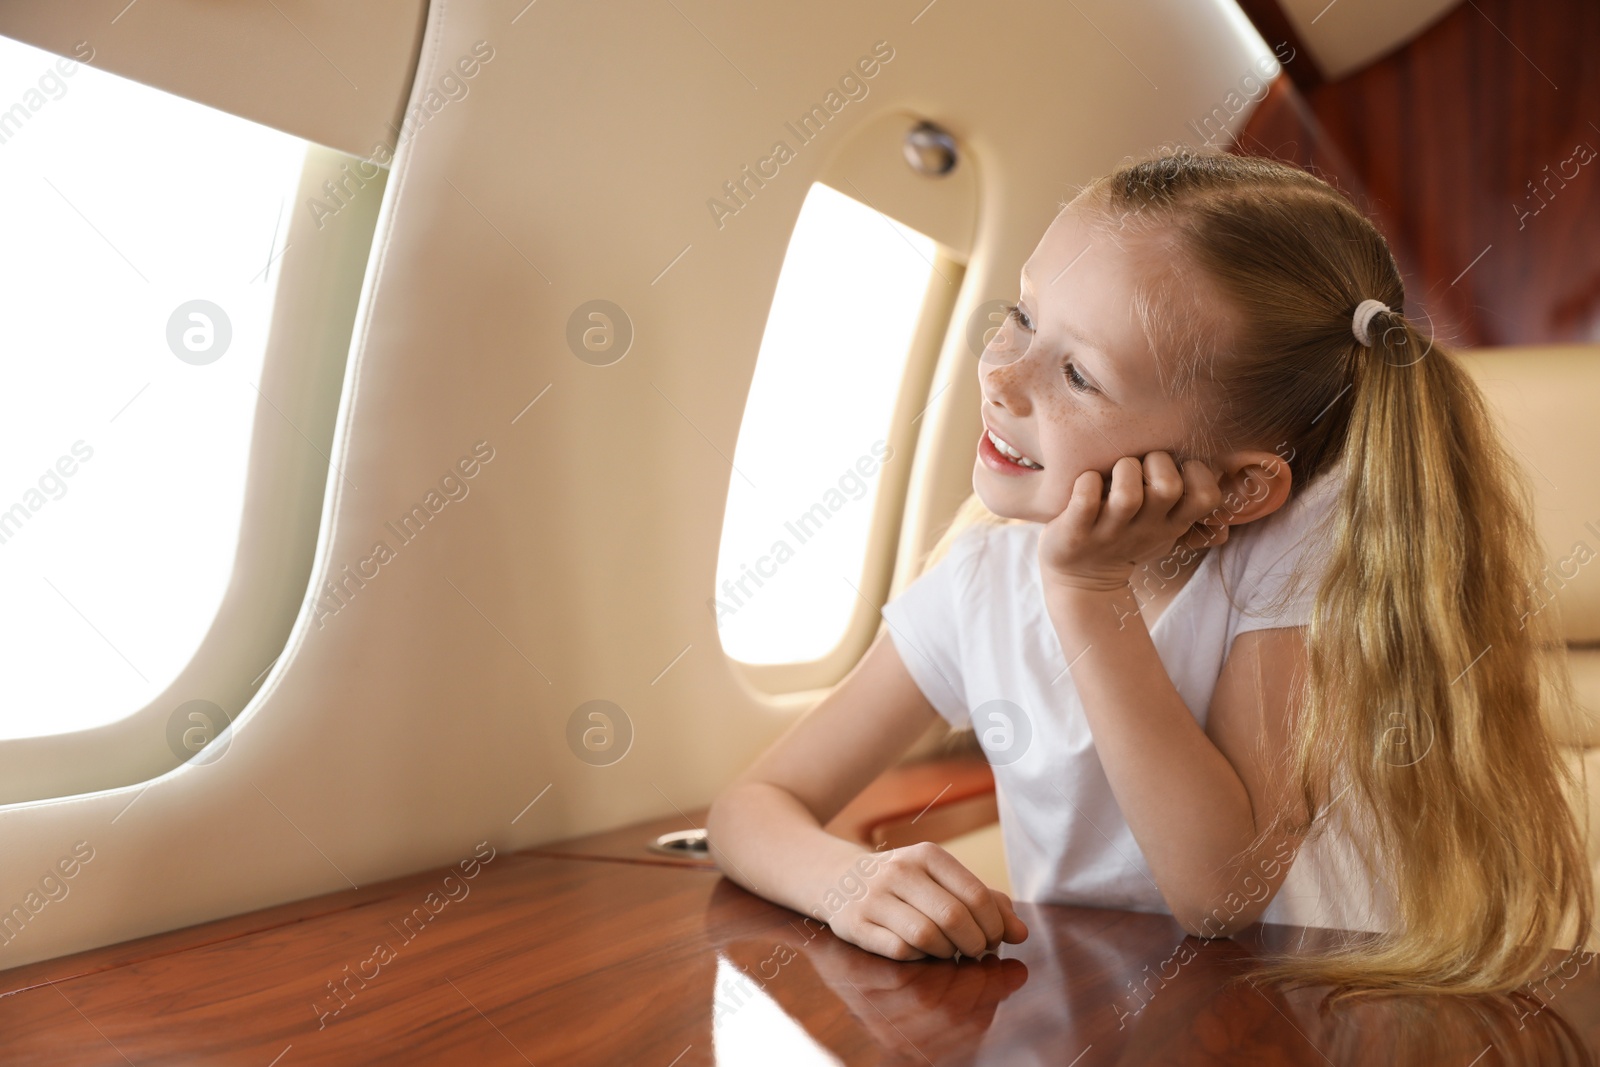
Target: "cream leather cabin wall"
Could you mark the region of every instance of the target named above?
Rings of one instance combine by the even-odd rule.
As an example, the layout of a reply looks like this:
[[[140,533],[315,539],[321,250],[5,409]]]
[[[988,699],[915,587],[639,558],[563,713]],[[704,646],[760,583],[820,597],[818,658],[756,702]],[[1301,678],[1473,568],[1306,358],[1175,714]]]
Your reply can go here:
[[[1188,123],[1227,100],[1263,50],[1224,3],[1029,5],[824,4],[726,9],[691,3],[531,4],[433,0],[410,99],[421,103],[466,59],[481,62],[469,97],[446,104],[400,150],[385,191],[343,388],[313,579],[287,646],[218,755],[123,788],[0,809],[0,909],[21,901],[81,841],[94,850],[64,899],[42,908],[0,954],[9,966],[456,861],[484,839],[505,850],[701,806],[820,693],[768,698],[747,685],[722,655],[708,607],[734,443],[773,288],[803,195],[855,129],[895,113],[938,121],[959,140],[979,198],[967,261],[914,454],[911,483],[948,500],[967,479],[978,429],[975,369],[962,324],[985,301],[1015,296],[1018,270],[1063,198],[1132,151],[1191,136]],[[596,698],[616,703],[632,725],[631,748],[609,767],[586,764],[568,742],[575,709]],[[632,327],[626,356],[604,367],[579,359],[567,341],[576,310],[594,299],[617,304]],[[706,204],[783,138],[794,156],[719,227]],[[788,127],[873,54],[878,70],[808,143],[797,145]],[[406,542],[391,527],[460,469],[468,488]],[[348,582],[337,611],[316,598],[335,581]],[[189,18],[222,18],[229,7],[186,5]],[[375,570],[367,561],[381,539],[392,552]],[[816,411],[817,434],[846,431]],[[936,508],[914,514],[918,538]]]
[[[1280,0],[1284,16],[1306,47],[1324,78],[1333,82],[1381,58],[1418,35],[1458,4],[1460,0],[1342,0],[1334,4],[1326,0]]]

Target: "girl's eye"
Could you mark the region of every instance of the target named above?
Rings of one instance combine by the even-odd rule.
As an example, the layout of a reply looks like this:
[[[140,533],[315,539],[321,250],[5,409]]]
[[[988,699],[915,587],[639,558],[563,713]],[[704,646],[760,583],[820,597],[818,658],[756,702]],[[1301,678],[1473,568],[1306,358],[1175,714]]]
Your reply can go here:
[[[1066,362],[1063,369],[1072,389],[1082,392],[1093,392],[1093,386],[1085,379],[1081,375],[1071,363]],[[1009,320],[1015,322],[1024,329],[1031,331],[1033,327],[1031,321],[1017,304],[1007,304],[1006,308]]]

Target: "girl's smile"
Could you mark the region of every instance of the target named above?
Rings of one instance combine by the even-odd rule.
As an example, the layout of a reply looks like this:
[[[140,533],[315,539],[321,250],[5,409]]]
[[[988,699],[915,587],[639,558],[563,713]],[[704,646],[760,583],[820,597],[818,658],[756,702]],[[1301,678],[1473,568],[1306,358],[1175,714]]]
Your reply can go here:
[[[993,469],[1002,474],[1018,476],[1044,469],[1042,464],[1024,453],[1008,440],[991,429],[986,418],[984,430],[979,443],[979,457]]]

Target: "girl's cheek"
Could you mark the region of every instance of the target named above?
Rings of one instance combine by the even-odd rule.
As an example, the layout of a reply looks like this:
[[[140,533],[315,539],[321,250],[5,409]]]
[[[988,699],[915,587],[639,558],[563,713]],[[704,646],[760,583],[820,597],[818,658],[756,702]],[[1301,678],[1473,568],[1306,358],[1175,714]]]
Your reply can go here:
[[[1047,417],[1057,421],[1063,421],[1073,416],[1075,412],[1074,398],[1065,385],[1060,385],[1049,393],[1046,406]]]

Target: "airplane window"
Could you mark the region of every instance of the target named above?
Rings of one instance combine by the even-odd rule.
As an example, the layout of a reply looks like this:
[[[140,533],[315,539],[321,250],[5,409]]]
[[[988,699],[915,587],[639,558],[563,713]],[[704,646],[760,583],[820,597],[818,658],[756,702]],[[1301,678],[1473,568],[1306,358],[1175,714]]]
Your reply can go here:
[[[857,596],[883,464],[897,461],[887,443],[892,414],[935,259],[934,241],[822,183],[813,184],[805,199],[787,250],[763,337],[733,460],[712,605],[725,652],[752,665],[821,659],[841,641],[854,611],[870,608]]]
[[[170,683],[190,659],[215,615],[232,571],[240,528],[246,465],[269,318],[307,142],[94,68],[88,41],[69,59],[0,37],[0,201],[6,205],[5,240],[0,243],[0,444],[0,675],[5,681],[0,738],[50,734],[98,726],[134,713]]]

